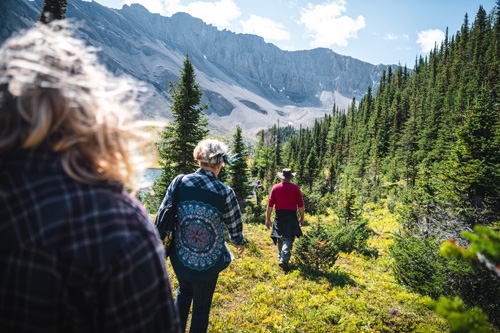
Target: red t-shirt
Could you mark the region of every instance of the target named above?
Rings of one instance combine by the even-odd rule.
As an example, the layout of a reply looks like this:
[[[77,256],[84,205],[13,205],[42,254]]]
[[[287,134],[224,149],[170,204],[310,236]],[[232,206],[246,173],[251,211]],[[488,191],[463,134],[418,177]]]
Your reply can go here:
[[[269,199],[268,204],[269,207],[275,206],[275,210],[292,210],[296,211],[298,207],[303,207],[304,205],[302,194],[298,185],[293,183],[283,182],[273,186]]]

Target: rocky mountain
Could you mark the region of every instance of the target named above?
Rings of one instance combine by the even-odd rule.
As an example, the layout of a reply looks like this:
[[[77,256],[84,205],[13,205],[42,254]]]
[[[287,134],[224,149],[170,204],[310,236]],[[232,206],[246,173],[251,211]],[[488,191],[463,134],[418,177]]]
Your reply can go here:
[[[101,49],[100,58],[109,69],[117,75],[127,74],[147,83],[150,88],[148,101],[143,108],[144,118],[171,119],[171,98],[167,91],[169,82],[177,82],[186,54],[190,58],[196,70],[196,78],[204,93],[203,102],[210,102],[210,108],[206,111],[212,131],[222,134],[232,133],[238,124],[246,137],[254,137],[257,131],[277,123],[306,127],[332,110],[333,104],[346,108],[355,96],[357,101],[365,94],[368,86],[376,91],[380,76],[387,66],[370,64],[347,56],[343,56],[325,48],[300,51],[284,51],[255,35],[239,34],[217,28],[185,13],[178,13],[170,17],[153,14],[137,3],[120,9],[110,9],[92,1],[68,0],[66,17],[79,23],[78,35],[88,43]],[[43,4],[43,0],[0,0],[0,43],[18,30],[32,26],[37,21]]]

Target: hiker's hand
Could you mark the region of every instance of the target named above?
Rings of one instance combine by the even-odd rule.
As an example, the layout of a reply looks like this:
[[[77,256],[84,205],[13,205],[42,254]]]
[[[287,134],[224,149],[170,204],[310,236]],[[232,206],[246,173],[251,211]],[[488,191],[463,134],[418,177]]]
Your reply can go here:
[[[266,219],[265,226],[266,224],[267,229],[269,229],[270,228],[272,223],[270,219]]]

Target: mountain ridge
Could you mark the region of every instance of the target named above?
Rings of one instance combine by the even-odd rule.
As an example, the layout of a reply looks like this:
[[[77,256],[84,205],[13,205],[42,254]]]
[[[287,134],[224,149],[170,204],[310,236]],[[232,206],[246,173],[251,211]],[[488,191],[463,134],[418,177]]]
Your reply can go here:
[[[204,93],[202,103],[210,102],[210,108],[206,110],[210,130],[222,134],[231,134],[239,124],[246,137],[253,137],[258,130],[269,127],[277,123],[308,127],[331,111],[334,104],[346,109],[354,97],[358,102],[370,87],[376,92],[382,72],[387,69],[387,65],[374,65],[346,56],[340,55],[326,48],[296,51],[283,51],[273,44],[265,42],[262,37],[248,34],[240,34],[217,28],[185,13],[177,13],[169,17],[153,14],[139,4],[125,5],[120,9],[111,9],[92,1],[68,0],[66,18],[79,22],[78,35],[88,43],[101,49],[99,56],[101,60],[112,73],[130,75],[146,83],[150,88],[150,95],[142,110],[144,118],[171,120],[171,97],[167,90],[170,82],[177,83],[184,59],[188,55],[196,71],[196,79]],[[0,43],[17,30],[29,27],[37,20],[44,0],[3,0],[0,6],[0,18],[4,23],[0,31]]]

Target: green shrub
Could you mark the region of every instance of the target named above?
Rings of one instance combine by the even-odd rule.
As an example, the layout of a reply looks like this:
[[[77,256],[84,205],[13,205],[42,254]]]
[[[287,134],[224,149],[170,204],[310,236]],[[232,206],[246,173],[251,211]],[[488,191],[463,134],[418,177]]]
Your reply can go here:
[[[378,250],[368,247],[367,240],[376,233],[368,226],[368,220],[360,218],[347,224],[340,222],[332,227],[334,235],[334,237],[339,245],[342,252],[347,253],[357,252],[358,253],[367,256],[377,256]]]
[[[492,271],[500,278],[500,234],[485,226],[478,225],[474,227],[474,233],[466,231],[462,232],[461,236],[471,242],[468,248],[462,248],[455,240],[450,240],[442,244],[441,249],[441,254],[445,256],[459,258],[463,258],[474,264],[480,263]]]
[[[470,311],[460,298],[456,297],[453,300],[445,297],[441,297],[437,302],[431,302],[431,307],[440,315],[447,319],[451,327],[453,332],[460,333],[488,333],[492,330],[488,327],[487,317],[479,307],[473,307]]]
[[[347,224],[342,222],[326,227],[322,224],[319,216],[317,222],[308,233],[306,233],[296,242],[294,254],[299,266],[306,268],[308,270],[324,271],[334,265],[340,252],[349,253],[355,251],[360,254],[372,256],[376,255],[377,251],[369,247],[366,242],[368,238],[375,233],[369,228],[366,220],[357,221]]]
[[[500,277],[500,234],[485,226],[476,225],[474,229],[474,233],[466,231],[462,232],[461,236],[470,242],[468,248],[460,246],[455,240],[451,240],[444,242],[441,246],[440,254],[447,257],[462,259],[475,267],[474,272],[478,280],[482,282],[472,286],[462,293],[467,301],[473,304],[477,304],[486,309],[492,318],[491,322],[497,326],[500,326],[500,317],[496,314],[500,313],[500,305],[497,299],[500,291],[500,280],[494,276]],[[464,332],[471,327],[470,332],[486,332],[489,330],[480,330],[475,327],[483,327],[483,312],[475,307],[471,310],[466,310],[462,309],[461,299],[458,298],[453,301],[448,300],[449,304],[459,304],[454,307],[449,306],[447,307],[436,308],[437,312],[448,320],[452,326],[464,327]],[[484,276],[484,268],[489,269],[491,274],[490,279]]]
[[[348,225],[351,221],[356,221],[361,216],[362,212],[362,208],[360,202],[359,203],[354,190],[352,186],[348,186],[345,190],[341,190],[339,196],[339,200],[335,209],[336,214],[341,219]]]
[[[396,206],[397,202],[397,197],[394,195],[390,195],[387,200],[386,205],[388,209],[391,213],[394,213],[395,211]]]
[[[394,260],[392,268],[395,277],[398,282],[421,294],[429,296],[435,299],[445,293],[445,283],[446,279],[445,272],[445,259],[437,254],[439,248],[439,244],[438,240],[417,238],[410,235],[395,235],[394,242],[389,248],[390,254]]]
[[[436,239],[414,237],[408,234],[395,236],[394,242],[390,248],[390,254],[394,258],[393,269],[394,276],[398,282],[407,286],[412,290],[421,294],[437,299],[441,296],[453,297],[457,296],[461,297],[466,305],[471,307],[478,306],[488,315],[492,324],[499,326],[500,320],[498,313],[500,313],[500,280],[483,266],[471,266],[465,261],[444,257],[439,254],[441,242]]]
[[[338,243],[321,223],[321,219],[319,216],[317,222],[311,230],[298,239],[294,247],[295,259],[299,266],[308,270],[322,271],[332,267],[335,263],[340,252],[339,244]]]

